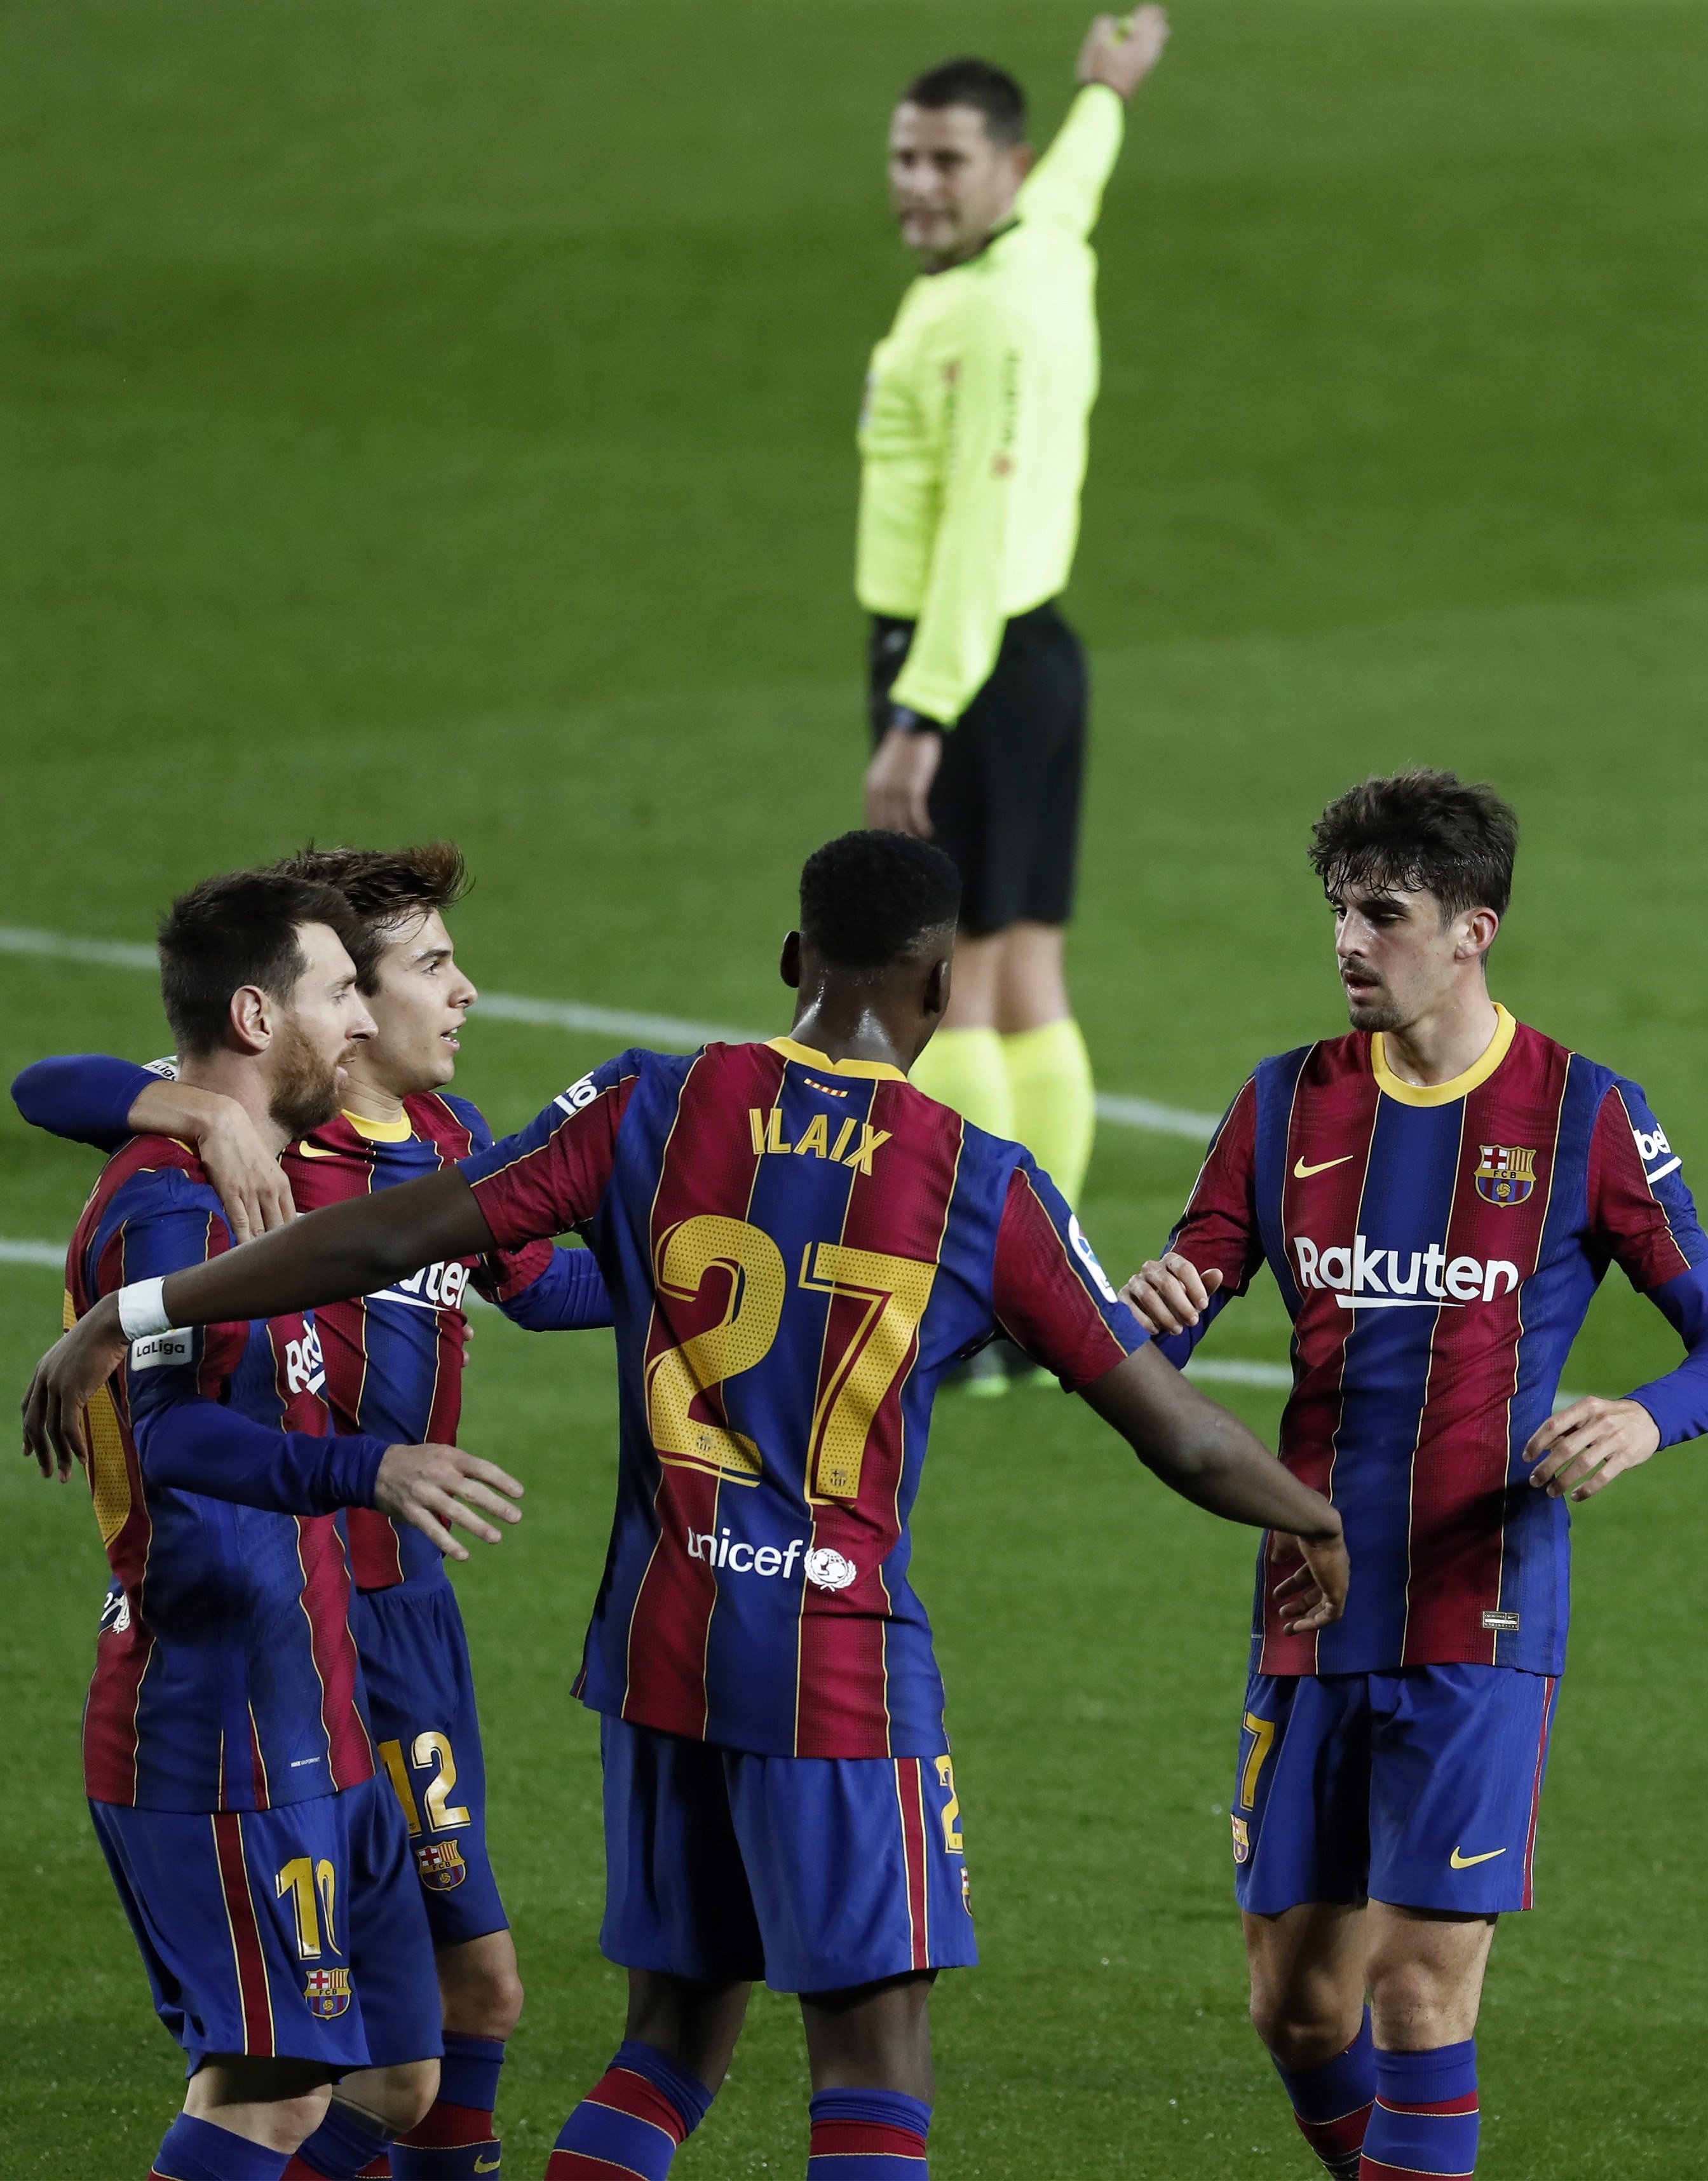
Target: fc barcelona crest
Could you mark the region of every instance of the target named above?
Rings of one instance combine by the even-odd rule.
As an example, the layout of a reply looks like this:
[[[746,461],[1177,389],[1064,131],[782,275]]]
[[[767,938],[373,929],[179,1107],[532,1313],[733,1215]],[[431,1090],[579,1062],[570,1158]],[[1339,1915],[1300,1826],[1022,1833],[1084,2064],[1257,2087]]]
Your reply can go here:
[[[1251,1853],[1251,1841],[1248,1821],[1236,1814],[1231,1814],[1233,1858],[1237,1864],[1243,1864],[1248,1860]]]
[[[416,1845],[414,1852],[421,1884],[428,1890],[447,1893],[462,1884],[467,1874],[458,1841],[454,1839],[441,1842],[427,1842]]]
[[[341,2016],[350,2007],[352,1996],[349,1968],[334,1967],[308,1970],[303,1991],[310,2013],[319,2018],[331,2020]]]
[[[1524,1203],[1532,1193],[1535,1184],[1534,1167],[1536,1152],[1534,1147],[1490,1146],[1480,1146],[1480,1159],[1474,1177],[1477,1191],[1485,1201],[1505,1208]]]

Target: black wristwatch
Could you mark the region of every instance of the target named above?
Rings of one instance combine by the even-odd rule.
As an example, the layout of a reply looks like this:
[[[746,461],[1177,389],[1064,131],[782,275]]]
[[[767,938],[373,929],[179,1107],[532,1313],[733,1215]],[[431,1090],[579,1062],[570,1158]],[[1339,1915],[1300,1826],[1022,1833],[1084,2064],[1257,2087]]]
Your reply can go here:
[[[890,714],[890,726],[891,730],[912,736],[943,733],[945,730],[940,723],[903,705],[891,704]]]

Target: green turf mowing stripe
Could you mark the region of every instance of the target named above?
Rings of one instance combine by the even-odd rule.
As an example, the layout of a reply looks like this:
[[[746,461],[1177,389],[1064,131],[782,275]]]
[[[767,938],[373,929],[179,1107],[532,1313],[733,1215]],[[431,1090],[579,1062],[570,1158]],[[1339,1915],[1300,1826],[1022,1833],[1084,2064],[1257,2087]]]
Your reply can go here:
[[[478,1003],[487,1017],[573,1031],[647,1041],[663,1048],[692,1050],[707,1042],[754,1042],[762,1034],[647,1013],[637,1013],[499,993],[486,993]],[[158,961],[153,948],[134,943],[88,939],[24,927],[0,926],[0,952],[155,971]],[[1215,1117],[1171,1107],[1145,1098],[1114,1094],[1098,1096],[1099,1118],[1138,1129],[1184,1137],[1203,1144],[1217,1124]]]

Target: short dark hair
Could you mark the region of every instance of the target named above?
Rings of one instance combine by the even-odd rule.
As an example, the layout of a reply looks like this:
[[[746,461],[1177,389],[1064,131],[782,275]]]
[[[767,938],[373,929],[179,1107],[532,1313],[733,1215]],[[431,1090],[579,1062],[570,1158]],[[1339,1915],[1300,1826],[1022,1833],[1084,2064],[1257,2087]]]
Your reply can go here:
[[[1010,147],[1026,140],[1028,118],[1025,95],[1018,82],[1000,67],[976,57],[960,57],[940,63],[920,74],[906,86],[901,101],[934,111],[963,104],[981,113],[988,135],[996,144]]]
[[[1331,802],[1313,829],[1309,860],[1332,899],[1350,882],[1396,891],[1426,890],[1436,897],[1444,919],[1485,906],[1504,916],[1510,897],[1519,828],[1512,808],[1487,783],[1464,783],[1452,771],[1419,768],[1392,776],[1370,778]]]
[[[893,831],[868,830],[847,832],[814,852],[802,872],[800,890],[802,937],[825,963],[857,974],[879,971],[907,957],[928,936],[955,924],[960,906],[961,882],[956,866],[945,853],[928,842]]]
[[[316,847],[313,843],[270,868],[279,875],[336,887],[349,905],[353,921],[345,940],[355,964],[360,990],[371,994],[387,928],[410,917],[446,909],[463,897],[471,883],[461,851],[452,842],[439,841],[390,850]]]
[[[275,870],[245,870],[207,879],[174,901],[158,930],[163,1006],[181,1057],[201,1057],[218,1051],[224,1037],[231,998],[240,987],[254,985],[277,1000],[286,1000],[307,965],[297,935],[304,924],[325,923],[348,944],[354,920],[342,893],[332,887]]]

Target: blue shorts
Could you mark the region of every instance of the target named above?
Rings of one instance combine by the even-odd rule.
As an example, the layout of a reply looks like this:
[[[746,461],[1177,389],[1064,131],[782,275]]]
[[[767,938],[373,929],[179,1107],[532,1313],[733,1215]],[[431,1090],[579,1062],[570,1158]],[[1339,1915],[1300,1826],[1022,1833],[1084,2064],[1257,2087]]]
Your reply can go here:
[[[1488,1915],[1532,1907],[1532,1860],[1559,1679],[1511,1668],[1449,1663],[1379,1672],[1288,1677],[1252,1676],[1248,1686],[1231,1813],[1237,1897],[1242,1910],[1271,1915],[1305,1902],[1350,1903],[1373,1897],[1397,1906]]]
[[[973,1965],[978,1960],[950,1759],[831,1759],[763,1756],[677,1737],[602,1716],[608,1890],[601,1947],[618,1964],[709,1983],[763,1979],[778,1991],[815,1993],[842,1991],[914,1970]]]
[[[286,2057],[321,2062],[333,2073],[431,2057],[442,2051],[438,1989],[432,1945],[395,1797],[377,1776],[357,1786],[277,1809],[252,1813],[185,1814],[91,1803],[95,1827],[147,1968],[157,2012],[195,2068],[210,2054]]]
[[[484,1759],[466,1638],[455,1593],[448,1581],[355,1593],[350,1619],[365,1678],[377,1756],[403,1808],[435,1946],[451,1946],[509,1926],[487,1847]]]

